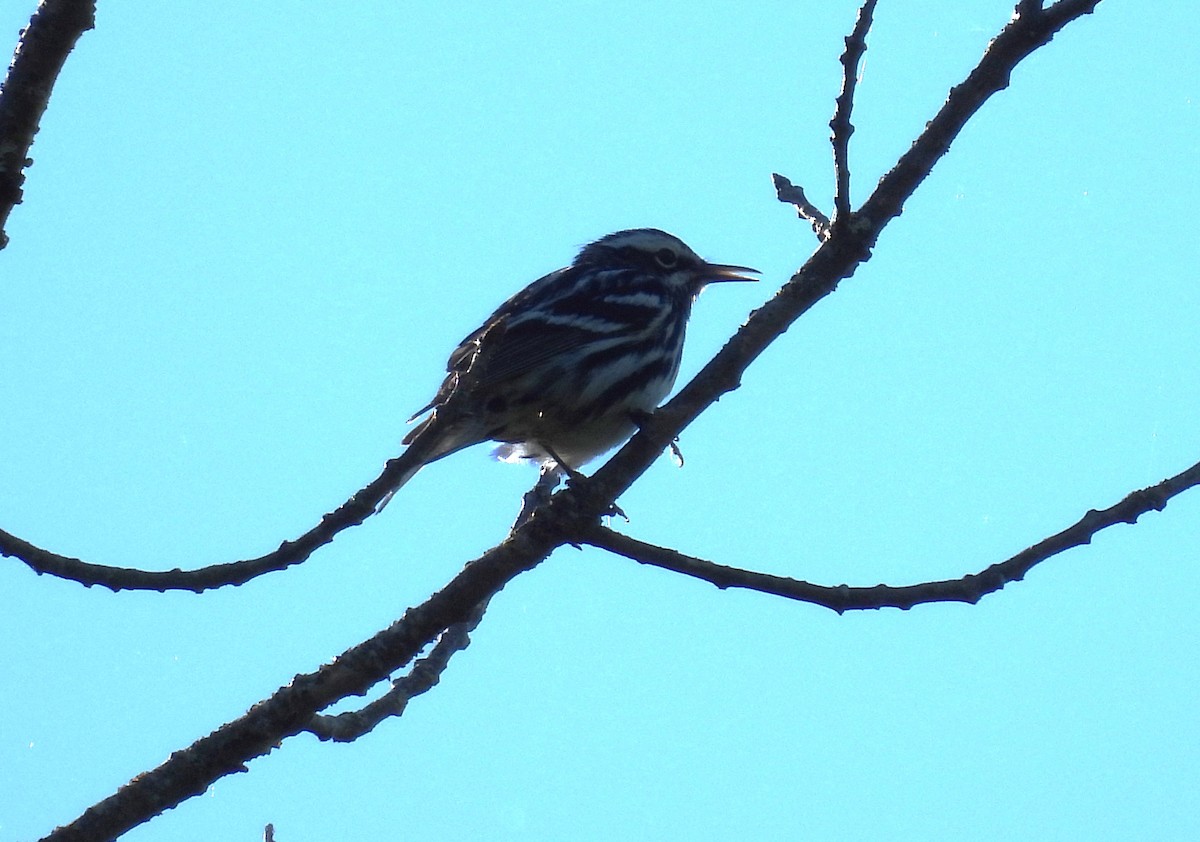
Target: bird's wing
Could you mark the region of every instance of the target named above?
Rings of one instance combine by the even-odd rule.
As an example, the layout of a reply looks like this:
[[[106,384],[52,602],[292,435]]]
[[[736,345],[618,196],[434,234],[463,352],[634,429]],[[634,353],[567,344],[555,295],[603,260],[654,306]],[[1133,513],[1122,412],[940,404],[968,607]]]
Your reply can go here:
[[[555,271],[535,281],[506,301],[479,328],[464,339],[450,356],[446,370],[452,373],[470,371],[473,384],[485,387],[521,376],[552,361],[556,357],[566,355],[595,338],[595,334],[561,324],[547,323],[536,318],[513,318],[518,314],[525,316],[538,310],[540,305],[550,306],[573,288],[568,275],[579,270],[574,266]]]
[[[576,351],[595,340],[595,334],[569,326],[540,323],[527,321],[510,327],[501,322],[496,329],[487,333],[479,344],[478,355],[471,367],[473,383],[485,388],[521,377],[540,368],[552,368],[556,357],[564,360],[564,368],[571,368],[565,361]]]
[[[447,376],[434,399],[411,417],[410,421],[443,404],[462,387],[487,389],[522,376],[540,368],[552,368],[556,357],[564,358],[563,369],[568,369],[578,360],[570,360],[572,353],[596,341],[596,332],[565,324],[549,322],[536,317],[538,310],[553,311],[555,303],[572,297],[577,291],[570,276],[581,268],[572,266],[551,273],[530,284],[497,308],[479,328],[464,338],[451,354],[447,364]],[[406,441],[419,432],[419,428],[410,433]]]

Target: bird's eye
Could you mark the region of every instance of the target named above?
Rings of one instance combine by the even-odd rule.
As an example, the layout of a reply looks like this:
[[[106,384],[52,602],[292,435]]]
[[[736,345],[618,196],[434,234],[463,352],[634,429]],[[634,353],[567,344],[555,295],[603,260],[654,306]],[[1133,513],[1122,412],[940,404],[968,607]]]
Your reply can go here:
[[[669,269],[675,267],[678,260],[678,256],[675,252],[668,248],[664,248],[657,251],[654,256],[655,260],[662,268]]]

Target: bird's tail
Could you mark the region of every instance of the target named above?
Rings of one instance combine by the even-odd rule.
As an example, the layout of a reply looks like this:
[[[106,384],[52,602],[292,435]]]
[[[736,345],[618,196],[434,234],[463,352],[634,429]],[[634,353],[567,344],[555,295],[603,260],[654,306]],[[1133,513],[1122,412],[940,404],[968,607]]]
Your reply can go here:
[[[390,488],[376,506],[375,515],[382,511],[395,495],[429,460],[419,453],[410,445],[402,454],[388,462],[381,479],[385,476],[389,477]]]
[[[480,442],[486,439],[468,419],[456,419],[442,407],[438,407],[429,417],[405,437],[406,449],[397,457],[389,461],[376,483],[388,489],[375,508],[375,513],[381,512],[398,491],[425,465],[464,448]]]

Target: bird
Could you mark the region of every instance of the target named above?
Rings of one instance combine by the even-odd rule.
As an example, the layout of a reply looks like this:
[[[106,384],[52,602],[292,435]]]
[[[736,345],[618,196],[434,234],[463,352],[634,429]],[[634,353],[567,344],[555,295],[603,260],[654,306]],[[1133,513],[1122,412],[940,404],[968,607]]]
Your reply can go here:
[[[422,419],[401,441],[407,447],[391,465],[395,480],[375,511],[380,511],[423,466],[484,440],[500,443],[492,455],[503,461],[531,461],[541,465],[542,472],[577,477],[581,466],[625,441],[670,392],[679,372],[686,327],[694,301],[709,283],[756,281],[754,268],[705,261],[678,237],[656,228],[635,228],[608,234],[584,246],[569,265],[538,279],[504,302],[450,354],[445,378],[433,399],[408,420]]]

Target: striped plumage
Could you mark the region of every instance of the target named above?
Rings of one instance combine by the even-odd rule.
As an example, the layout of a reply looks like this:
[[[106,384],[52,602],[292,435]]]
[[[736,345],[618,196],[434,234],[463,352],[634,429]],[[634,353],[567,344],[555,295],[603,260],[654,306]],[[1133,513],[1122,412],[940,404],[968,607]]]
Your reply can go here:
[[[414,416],[431,413],[405,437],[404,470],[395,487],[399,488],[423,465],[486,439],[501,442],[495,454],[506,460],[531,459],[553,468],[560,459],[570,471],[619,444],[635,431],[635,416],[653,411],[671,390],[679,370],[686,325],[695,298],[709,282],[753,280],[740,274],[754,269],[705,262],[678,238],[657,229],[634,229],[612,233],[584,247],[571,265],[539,279],[501,305],[480,328],[466,337],[450,356],[447,376],[433,401]]]

